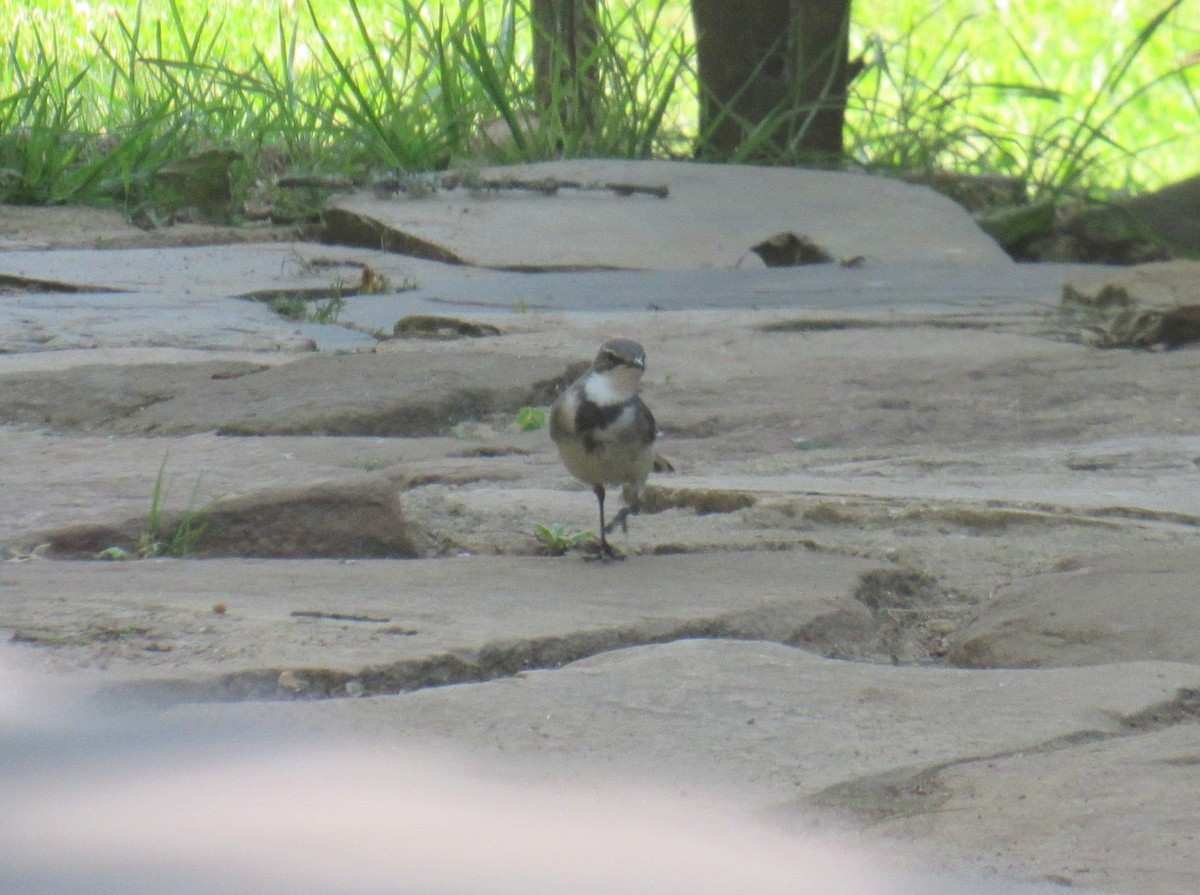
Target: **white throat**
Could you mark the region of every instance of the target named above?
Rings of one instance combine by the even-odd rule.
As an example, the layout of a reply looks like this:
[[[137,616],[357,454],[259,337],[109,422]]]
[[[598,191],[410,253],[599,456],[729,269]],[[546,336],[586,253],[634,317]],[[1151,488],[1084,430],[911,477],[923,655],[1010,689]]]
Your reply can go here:
[[[622,404],[632,399],[636,394],[642,371],[627,367],[612,370],[602,373],[590,372],[584,383],[584,391],[587,398],[596,404],[602,406],[612,406]]]

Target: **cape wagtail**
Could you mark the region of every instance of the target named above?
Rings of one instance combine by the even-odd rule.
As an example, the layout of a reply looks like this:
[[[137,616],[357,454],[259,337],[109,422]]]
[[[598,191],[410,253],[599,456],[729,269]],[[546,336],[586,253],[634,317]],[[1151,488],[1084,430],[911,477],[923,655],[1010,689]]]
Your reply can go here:
[[[636,392],[645,369],[645,351],[639,343],[625,339],[613,339],[602,344],[591,368],[558,397],[551,410],[550,434],[567,469],[578,479],[591,487],[599,503],[600,525],[600,558],[617,558],[605,536],[619,525],[625,531],[627,516],[638,512],[646,480],[655,463],[656,424],[653,414]],[[609,523],[605,522],[605,485],[621,485],[625,505]]]

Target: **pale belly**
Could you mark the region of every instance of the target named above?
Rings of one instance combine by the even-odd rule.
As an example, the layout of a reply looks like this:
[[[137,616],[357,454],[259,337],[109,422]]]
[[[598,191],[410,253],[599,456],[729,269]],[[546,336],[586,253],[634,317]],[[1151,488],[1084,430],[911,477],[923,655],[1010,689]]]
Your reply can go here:
[[[590,485],[642,485],[652,469],[654,460],[654,445],[617,445],[601,443],[592,451],[587,451],[582,444],[560,443],[559,450],[565,466],[575,477]]]

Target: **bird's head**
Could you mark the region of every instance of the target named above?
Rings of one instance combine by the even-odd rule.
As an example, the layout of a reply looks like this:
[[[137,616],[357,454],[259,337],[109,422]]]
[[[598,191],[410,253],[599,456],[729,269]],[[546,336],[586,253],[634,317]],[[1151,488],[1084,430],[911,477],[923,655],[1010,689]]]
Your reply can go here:
[[[588,377],[588,392],[591,399],[601,404],[622,403],[635,395],[645,369],[645,350],[636,342],[625,339],[614,339],[604,343],[599,350]]]

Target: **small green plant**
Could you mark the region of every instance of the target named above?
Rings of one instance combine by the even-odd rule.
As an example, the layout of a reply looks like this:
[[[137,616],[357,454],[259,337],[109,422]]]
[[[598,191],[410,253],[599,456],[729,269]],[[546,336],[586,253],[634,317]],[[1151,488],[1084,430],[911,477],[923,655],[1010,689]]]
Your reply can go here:
[[[336,324],[341,310],[346,303],[339,291],[335,290],[334,294],[324,301],[316,304],[312,309],[307,318],[311,322],[321,324]]]
[[[271,306],[274,311],[282,316],[292,320],[303,321],[307,319],[309,312],[308,304],[304,299],[297,296],[287,296],[289,297],[278,298],[271,302]]]
[[[140,537],[137,552],[141,557],[150,558],[163,556],[184,557],[193,552],[207,528],[205,517],[215,503],[215,499],[200,507],[195,506],[201,481],[198,476],[187,506],[177,522],[168,531],[165,526],[163,510],[168,490],[166,472],[169,456],[169,450],[164,455],[152,492],[150,509],[145,529]],[[104,558],[121,558],[115,556]]]
[[[547,525],[535,523],[535,533],[538,539],[547,549],[551,555],[559,556],[587,541],[597,539],[597,535],[590,530],[572,533],[568,533],[563,525],[559,523],[554,523]]]
[[[527,406],[521,408],[516,415],[516,424],[523,431],[527,432],[536,431],[545,427],[547,423],[547,415],[545,411],[539,408]]]
[[[277,313],[286,318],[300,322],[309,322],[321,324],[336,324],[340,313],[346,303],[338,284],[334,284],[329,297],[321,301],[312,301],[299,294],[284,295],[274,298],[270,303],[270,307]]]

